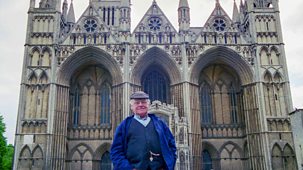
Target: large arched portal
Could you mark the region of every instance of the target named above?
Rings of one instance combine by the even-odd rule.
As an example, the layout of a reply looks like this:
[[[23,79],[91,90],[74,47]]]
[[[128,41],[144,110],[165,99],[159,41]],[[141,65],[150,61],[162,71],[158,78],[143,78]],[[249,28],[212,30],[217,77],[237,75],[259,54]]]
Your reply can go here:
[[[56,150],[60,151],[63,146],[67,146],[67,155],[62,155],[62,159],[65,156],[65,164],[67,169],[76,169],[82,166],[86,169],[93,169],[100,166],[112,166],[107,153],[109,153],[109,147],[103,148],[102,154],[96,151],[106,143],[110,143],[113,137],[113,130],[122,119],[122,113],[121,115],[122,106],[116,103],[121,103],[122,99],[119,92],[122,88],[122,74],[120,68],[115,60],[108,54],[99,48],[91,47],[86,47],[77,51],[65,60],[58,71],[58,77],[57,95],[56,112],[54,118],[55,125],[54,132],[57,137],[53,139]],[[93,153],[101,154],[94,157]]]
[[[215,167],[223,169],[222,165],[231,164],[237,169],[243,169],[242,165],[244,158],[243,148],[239,148],[236,153],[232,146],[244,146],[244,141],[246,134],[246,128],[244,112],[245,108],[244,103],[245,99],[244,94],[245,88],[249,87],[253,79],[252,71],[248,63],[237,53],[231,49],[224,47],[216,47],[205,51],[193,65],[191,68],[191,72],[190,79],[193,84],[191,87],[192,93],[197,94],[190,105],[197,110],[192,110],[191,117],[193,131],[202,136],[194,136],[195,139],[192,145],[194,146],[193,151],[202,158],[193,158],[194,160],[202,160],[204,161],[203,165],[206,170]],[[208,143],[216,147],[215,150],[220,150],[220,147],[229,146],[220,153],[217,154],[216,161],[211,161],[214,156],[209,153],[209,150],[200,150],[201,145]],[[199,165],[198,161],[194,165],[198,167]],[[233,143],[235,145],[226,145],[229,143]],[[253,101],[253,98],[248,99]]]

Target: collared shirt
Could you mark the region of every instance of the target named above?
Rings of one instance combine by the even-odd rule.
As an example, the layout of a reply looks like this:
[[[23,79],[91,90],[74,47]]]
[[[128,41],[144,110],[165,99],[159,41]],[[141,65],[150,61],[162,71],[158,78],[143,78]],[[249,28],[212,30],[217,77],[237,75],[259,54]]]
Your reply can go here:
[[[147,126],[151,119],[150,118],[148,115],[146,117],[142,118],[138,115],[135,114],[134,117],[135,121],[136,120],[140,123],[145,127]]]

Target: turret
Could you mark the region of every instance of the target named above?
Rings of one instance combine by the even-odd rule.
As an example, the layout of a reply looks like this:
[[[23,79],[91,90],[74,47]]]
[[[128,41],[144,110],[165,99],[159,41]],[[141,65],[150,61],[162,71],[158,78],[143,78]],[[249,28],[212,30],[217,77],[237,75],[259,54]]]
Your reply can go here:
[[[180,0],[179,3],[178,12],[178,16],[179,30],[182,31],[188,31],[190,26],[190,9],[188,3],[188,1],[186,0]]]
[[[235,0],[234,1],[233,11],[233,15],[232,19],[234,23],[238,23],[239,25],[240,21],[240,17],[239,13]]]
[[[66,22],[67,20],[68,5],[67,0],[64,0],[62,7],[62,13],[61,17],[63,22]]]
[[[120,30],[123,31],[129,32],[130,30],[130,23],[131,25],[130,20],[131,22],[130,15],[131,10],[130,5],[130,0],[121,0],[120,13],[120,17],[119,21],[120,25]]]
[[[72,23],[73,25],[75,22],[75,16],[73,4],[73,0],[71,2],[67,16],[67,23],[70,24]]]

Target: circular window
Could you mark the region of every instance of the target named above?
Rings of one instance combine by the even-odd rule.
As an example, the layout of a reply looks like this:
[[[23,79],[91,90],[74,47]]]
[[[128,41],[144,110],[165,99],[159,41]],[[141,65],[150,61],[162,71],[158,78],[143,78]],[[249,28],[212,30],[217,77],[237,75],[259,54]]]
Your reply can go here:
[[[160,29],[160,28],[162,24],[160,18],[156,17],[153,17],[149,19],[149,24],[148,25],[150,29],[155,31]]]
[[[214,27],[216,31],[224,31],[226,26],[225,21],[222,19],[215,19],[214,23],[213,24]]]
[[[96,20],[92,19],[87,19],[86,21],[85,19],[84,26],[85,30],[88,32],[94,32],[96,30],[97,26],[97,24]]]

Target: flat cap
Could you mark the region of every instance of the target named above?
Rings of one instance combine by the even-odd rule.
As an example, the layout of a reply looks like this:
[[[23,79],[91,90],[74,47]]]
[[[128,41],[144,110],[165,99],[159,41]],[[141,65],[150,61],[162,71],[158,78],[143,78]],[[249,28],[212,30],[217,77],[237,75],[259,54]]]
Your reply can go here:
[[[149,95],[142,91],[137,91],[133,93],[130,97],[130,99],[149,99]]]

